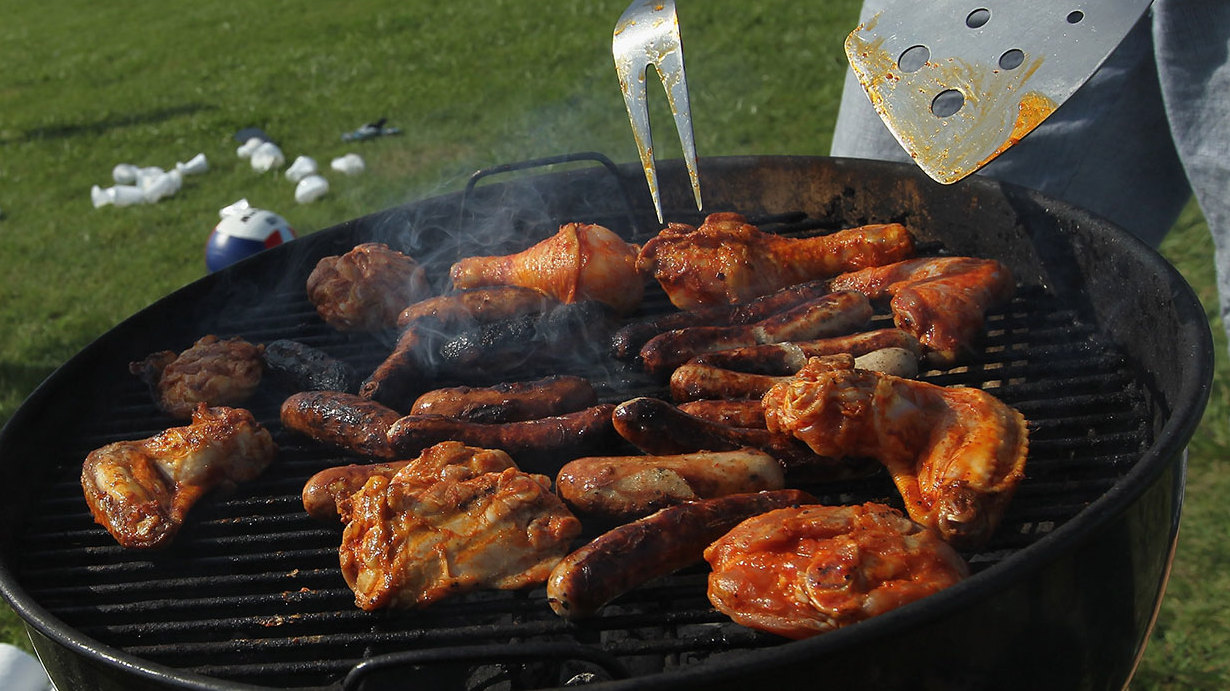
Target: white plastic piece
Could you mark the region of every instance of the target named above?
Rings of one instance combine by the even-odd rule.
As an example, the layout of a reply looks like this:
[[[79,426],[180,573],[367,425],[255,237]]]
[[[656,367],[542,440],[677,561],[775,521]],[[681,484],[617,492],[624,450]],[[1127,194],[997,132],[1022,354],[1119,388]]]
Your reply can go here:
[[[291,182],[298,183],[306,177],[317,172],[318,169],[316,161],[310,157],[301,155],[297,157],[291,165],[285,172],[286,178]]]
[[[126,184],[130,185],[136,183],[139,171],[139,167],[132,164],[122,163],[117,165],[113,168],[112,175],[113,179],[116,184]]]
[[[117,185],[109,189],[112,202],[115,206],[120,207],[129,206],[146,203],[147,199],[144,190],[140,187],[133,185]]]
[[[115,196],[113,188],[102,189],[99,185],[93,185],[91,189],[91,201],[95,209],[105,206],[113,204]]]
[[[262,173],[277,168],[281,168],[285,163],[285,157],[282,151],[276,144],[267,141],[262,143],[251,153],[250,160],[251,164],[254,170]]]
[[[349,153],[345,155],[332,160],[331,165],[333,170],[349,175],[356,175],[365,171],[365,162],[363,158],[357,154],[353,153]]]
[[[219,210],[219,214],[220,218],[226,218],[230,216],[240,215],[252,209],[251,205],[245,197]]]
[[[247,159],[251,157],[252,153],[262,144],[266,141],[258,137],[253,137],[248,139],[245,143],[238,147],[236,152],[239,157],[243,159]]]
[[[208,170],[208,161],[204,153],[199,153],[186,162],[176,162],[175,169],[182,175],[192,175],[204,173]]]
[[[298,182],[295,191],[295,200],[300,203],[309,203],[318,199],[328,192],[329,188],[329,183],[324,177],[318,174],[312,174],[305,177]]]
[[[164,198],[175,194],[182,186],[182,174],[177,170],[172,170],[149,180],[143,187],[147,203],[155,203]]]

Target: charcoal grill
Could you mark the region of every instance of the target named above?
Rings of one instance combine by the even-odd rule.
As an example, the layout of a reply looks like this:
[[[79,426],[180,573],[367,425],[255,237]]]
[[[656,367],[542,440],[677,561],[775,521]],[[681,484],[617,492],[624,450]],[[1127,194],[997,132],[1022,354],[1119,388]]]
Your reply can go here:
[[[1201,418],[1211,381],[1212,349],[1206,316],[1187,285],[1156,253],[1097,217],[1027,191],[977,178],[942,187],[903,165],[816,157],[739,157],[701,160],[709,211],[738,210],[766,230],[801,237],[868,222],[902,221],[917,232],[928,251],[994,257],[1011,265],[1021,285],[1014,301],[990,315],[978,350],[958,366],[922,375],[933,383],[984,387],[1025,413],[1032,437],[1026,477],[994,540],[969,558],[974,576],[947,591],[869,621],[808,640],[791,642],[735,625],[708,606],[703,567],[689,569],[623,596],[591,621],[569,625],[550,612],[542,590],[474,593],[418,612],[360,612],[340,575],[336,551],[341,529],[312,522],[301,510],[300,489],[314,472],[352,459],[282,430],[276,413],[284,392],[265,386],[249,407],[274,433],[282,453],[262,478],[199,504],[171,548],[155,554],[122,550],[90,517],[78,481],[87,451],[109,442],[152,435],[175,423],[160,415],[126,364],[158,349],[182,350],[203,334],[239,335],[256,342],[293,337],[371,371],[392,346],[386,337],[341,334],[322,324],[304,295],[305,279],[317,260],[365,241],[383,241],[424,261],[436,285],[443,287],[449,263],[462,255],[519,250],[569,221],[596,221],[641,242],[657,229],[640,169],[601,162],[476,180],[462,192],[407,204],[309,235],[196,281],[119,324],[65,364],[34,392],[0,433],[0,464],[12,489],[0,510],[0,589],[26,624],[37,651],[60,689],[385,688],[736,688],[828,684],[880,688],[1123,688],[1143,647],[1169,570],[1182,502],[1186,443]],[[629,368],[578,364],[608,402],[665,390]],[[682,165],[661,165],[663,199],[669,220],[699,223]],[[896,501],[886,476],[812,489],[827,502]],[[650,290],[642,314],[671,309],[663,294]]]

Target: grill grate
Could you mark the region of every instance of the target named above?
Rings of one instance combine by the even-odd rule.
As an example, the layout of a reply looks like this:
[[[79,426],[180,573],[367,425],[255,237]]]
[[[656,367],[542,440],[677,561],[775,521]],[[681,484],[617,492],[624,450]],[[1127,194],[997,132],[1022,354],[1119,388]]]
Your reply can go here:
[[[66,448],[47,460],[54,470],[17,535],[18,578],[29,594],[56,617],[101,643],[154,662],[220,680],[284,687],[337,683],[363,659],[390,652],[422,651],[415,668],[429,678],[440,669],[454,670],[467,688],[560,686],[572,678],[602,680],[613,674],[649,674],[698,664],[714,657],[781,644],[781,639],[739,627],[711,609],[705,597],[705,572],[699,566],[633,591],[583,625],[567,625],[548,609],[542,587],[521,592],[479,592],[416,612],[364,612],[357,609],[336,563],[340,526],[322,526],[304,515],[298,492],[313,473],[353,459],[282,431],[277,415],[282,392],[264,390],[249,407],[280,444],[279,460],[261,477],[226,496],[211,497],[197,506],[174,544],[162,553],[147,554],[122,550],[91,519],[78,483],[81,461],[91,449],[113,441],[153,435],[172,423],[156,412],[143,385],[133,378],[124,380],[108,409],[91,418]],[[1039,288],[1026,288],[1004,309],[989,317],[981,351],[954,368],[925,372],[920,378],[937,384],[984,387],[1023,412],[1029,421],[1031,444],[1027,475],[992,544],[968,557],[975,573],[994,565],[1064,524],[1121,478],[1152,442],[1148,399],[1125,357],[1102,339],[1076,309]],[[289,289],[266,296],[257,309],[224,320],[219,336],[239,335],[256,342],[291,337],[323,349],[369,373],[389,348],[381,339],[337,333],[321,322],[301,291]],[[891,482],[882,476],[810,489],[824,502],[846,503],[874,500],[898,503]],[[618,401],[662,388],[634,371],[614,369],[599,386],[603,400]],[[799,213],[752,220],[783,234],[813,234],[823,225]],[[659,290],[646,297],[647,313],[669,308]],[[488,665],[495,649],[510,661]]]

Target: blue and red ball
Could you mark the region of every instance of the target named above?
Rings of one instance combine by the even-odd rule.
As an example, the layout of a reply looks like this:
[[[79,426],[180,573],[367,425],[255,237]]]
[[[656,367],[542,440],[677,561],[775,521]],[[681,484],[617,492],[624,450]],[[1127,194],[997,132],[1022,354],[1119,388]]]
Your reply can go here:
[[[239,213],[225,216],[211,233],[205,248],[207,269],[213,272],[257,253],[295,239],[294,231],[283,217],[268,211],[259,209],[249,209]]]

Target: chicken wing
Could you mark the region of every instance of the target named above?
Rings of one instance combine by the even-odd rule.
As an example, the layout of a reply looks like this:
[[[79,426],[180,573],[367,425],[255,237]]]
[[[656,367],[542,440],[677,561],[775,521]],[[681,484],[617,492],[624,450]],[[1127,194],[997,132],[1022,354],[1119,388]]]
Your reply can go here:
[[[792,380],[774,385],[763,398],[767,429],[799,438],[818,454],[836,457],[872,457],[886,465],[912,519],[938,531],[939,535],[959,549],[974,549],[984,544],[995,530],[1023,475],[1029,445],[1025,419],[1020,413],[983,390],[965,387],[945,387],[854,368],[851,358],[836,356],[811,360]]]
[[[125,548],[155,548],[167,545],[180,530],[186,515],[202,496],[213,489],[251,480],[260,474],[276,457],[277,448],[270,435],[247,410],[200,404],[193,414],[191,425],[169,429],[149,439],[111,443],[91,452],[84,461],[81,480],[85,498],[95,519]]]
[[[221,406],[234,406],[243,404],[256,390],[262,378],[264,367],[263,358],[264,346],[250,343],[239,337],[221,339],[214,335],[206,335],[189,348],[178,355],[172,351],[159,351],[129,365],[129,370],[148,384],[158,407],[173,418],[191,419],[199,403]]]
[[[971,343],[982,328],[988,310],[1010,299],[1015,289],[1015,280],[1009,268],[998,261],[969,257],[917,258],[836,276],[829,285],[834,290],[856,290],[875,300],[890,298],[890,308],[897,326],[917,337],[930,353],[931,358],[941,363],[954,362],[960,349]]]
[[[710,214],[699,227],[673,223],[643,245],[637,258],[637,265],[642,272],[653,275],[665,290],[671,302],[680,309],[689,310],[715,304],[728,304],[747,301],[797,283],[831,277],[841,273],[899,261],[913,255],[913,239],[901,224],[870,225],[840,231],[829,235],[803,239],[789,238],[761,231],[737,213]]]
[[[512,255],[471,257],[460,260],[452,266],[450,271],[453,287],[459,290],[495,285],[513,285],[535,288],[565,303],[594,300],[607,304],[621,314],[627,314],[635,310],[643,296],[645,279],[636,269],[637,246],[626,242],[611,230],[599,225],[579,223],[562,225],[556,234],[521,252]]]
[[[745,520],[707,548],[703,555],[712,567],[707,595],[714,606],[740,624],[794,639],[801,639],[870,618],[947,588],[968,576],[968,566],[954,549],[923,527],[889,506],[867,503],[860,506],[807,505],[773,510]]]
[[[344,255],[323,257],[317,264],[307,279],[306,288],[309,299],[325,322],[342,331],[376,331],[393,327],[400,312],[409,305],[430,295],[431,290],[423,269],[414,259],[383,244],[373,242],[358,245]]]
[[[568,553],[573,538],[580,534],[581,524],[551,491],[549,477],[525,473],[514,467],[478,475],[437,473],[435,482],[427,482],[412,462],[390,478],[376,475],[350,497],[347,520],[339,552],[343,576],[355,594],[356,605],[365,610],[424,607],[449,596],[480,588],[517,589],[545,582],[553,567]]]

